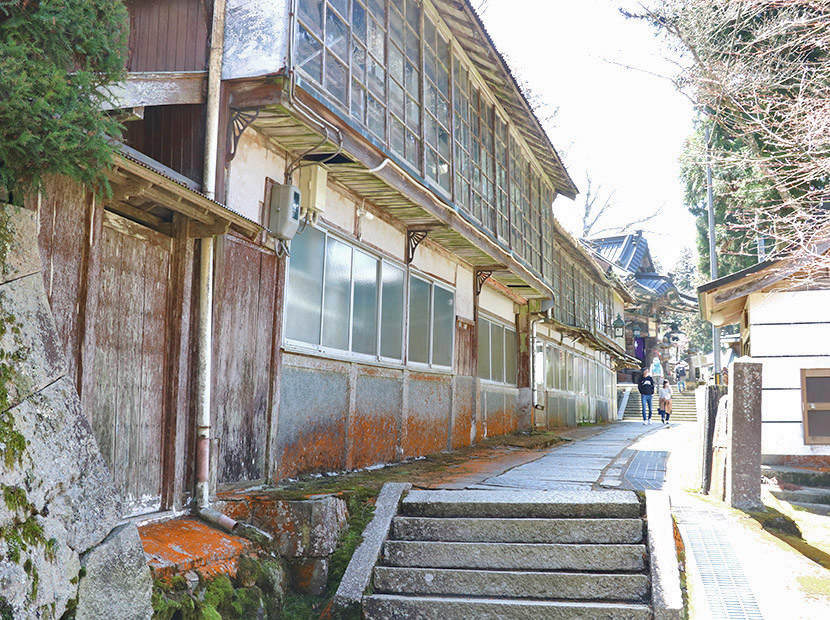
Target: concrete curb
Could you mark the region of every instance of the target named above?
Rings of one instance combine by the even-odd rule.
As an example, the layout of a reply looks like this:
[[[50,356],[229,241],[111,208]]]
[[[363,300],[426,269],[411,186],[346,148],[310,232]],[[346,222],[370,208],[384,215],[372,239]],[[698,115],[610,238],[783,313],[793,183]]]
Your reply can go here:
[[[363,541],[358,547],[352,557],[332,601],[331,611],[335,615],[361,604],[362,598],[371,580],[373,570],[379,558],[384,543],[390,531],[392,520],[397,514],[403,494],[411,489],[411,483],[385,483],[376,501],[374,517],[363,532]]]
[[[647,534],[654,620],[680,620],[683,615],[683,603],[680,585],[680,579],[669,496],[665,492],[653,490],[645,491],[646,499]]]

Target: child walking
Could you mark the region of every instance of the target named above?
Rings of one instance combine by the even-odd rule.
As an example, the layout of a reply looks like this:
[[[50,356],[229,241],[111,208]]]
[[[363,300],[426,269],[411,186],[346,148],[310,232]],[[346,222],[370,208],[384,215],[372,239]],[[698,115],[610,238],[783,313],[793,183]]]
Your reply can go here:
[[[659,390],[659,413],[664,424],[668,424],[672,409],[672,389],[669,384],[669,380],[663,380],[662,386]]]

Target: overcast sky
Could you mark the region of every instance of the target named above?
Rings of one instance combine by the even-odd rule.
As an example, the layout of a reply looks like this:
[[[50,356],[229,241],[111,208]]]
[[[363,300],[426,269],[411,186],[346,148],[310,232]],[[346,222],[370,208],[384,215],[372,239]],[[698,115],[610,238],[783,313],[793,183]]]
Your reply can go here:
[[[678,163],[684,140],[692,130],[692,105],[666,80],[613,63],[637,67],[666,76],[672,69],[662,58],[660,43],[647,26],[621,17],[616,0],[472,0],[499,50],[506,57],[518,79],[525,81],[551,108],[558,108],[551,137],[580,193],[575,202],[559,196],[554,204],[557,217],[575,233],[577,212],[582,210],[587,174],[607,192],[614,191],[615,210],[604,223],[612,225],[628,222],[663,208],[661,216],[644,225],[652,252],[666,271],[672,267],[684,246],[694,249],[694,220],[684,205]]]

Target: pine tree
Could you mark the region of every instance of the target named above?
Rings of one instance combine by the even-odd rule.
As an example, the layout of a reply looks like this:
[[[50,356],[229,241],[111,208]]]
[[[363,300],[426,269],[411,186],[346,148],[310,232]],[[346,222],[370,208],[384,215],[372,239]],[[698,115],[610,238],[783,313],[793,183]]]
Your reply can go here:
[[[99,190],[107,188],[104,172],[113,155],[115,147],[110,139],[120,135],[120,124],[100,108],[107,95],[107,87],[124,78],[128,24],[127,11],[121,0],[0,0],[0,185],[11,191],[18,200],[25,191],[40,188],[46,175],[62,174]]]

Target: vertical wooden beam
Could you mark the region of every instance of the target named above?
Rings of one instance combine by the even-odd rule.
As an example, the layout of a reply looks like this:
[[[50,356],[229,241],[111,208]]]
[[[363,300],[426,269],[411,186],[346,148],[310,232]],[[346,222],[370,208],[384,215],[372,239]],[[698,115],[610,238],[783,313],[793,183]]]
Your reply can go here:
[[[94,197],[91,192],[86,192],[84,199],[87,207],[84,225],[87,232],[82,259],[81,280],[82,289],[79,297],[78,338],[79,344],[76,384],[81,402],[88,417],[92,414],[88,407],[93,402],[95,349],[96,345],[95,322],[97,314],[97,302],[101,267],[100,260],[104,208]]]
[[[276,263],[276,290],[272,350],[271,379],[271,390],[268,423],[268,438],[266,446],[266,479],[271,480],[279,470],[280,460],[280,455],[278,451],[278,439],[281,386],[282,354],[282,332],[285,309],[286,292],[285,287],[287,268],[287,257],[278,257]]]

